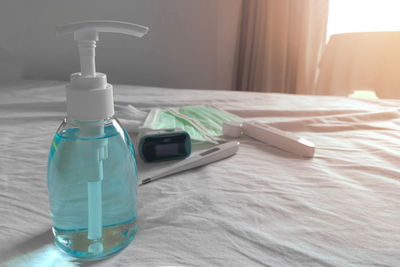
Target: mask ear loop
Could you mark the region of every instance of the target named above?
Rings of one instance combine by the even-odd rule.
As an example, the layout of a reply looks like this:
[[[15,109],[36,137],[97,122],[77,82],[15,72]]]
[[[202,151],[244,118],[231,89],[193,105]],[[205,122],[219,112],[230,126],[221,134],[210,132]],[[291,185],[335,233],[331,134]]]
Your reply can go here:
[[[207,119],[207,123],[212,123],[211,127],[219,126],[222,134],[218,134],[217,128],[212,131],[206,127],[209,136],[216,137],[214,136],[219,136],[223,135],[223,124],[227,122],[243,123],[243,118],[219,108],[213,105],[199,105],[197,106],[192,106],[179,108],[179,109],[175,111],[187,116],[190,116],[190,113],[186,114],[186,108],[190,109],[191,113],[201,114],[204,118],[199,117],[198,121],[201,125],[205,125],[202,119]]]
[[[174,109],[171,108],[166,110],[175,116],[184,120],[191,124],[191,125],[201,133],[203,134],[207,141],[216,144],[218,144],[221,139],[216,137],[211,136],[207,131],[201,124],[189,117],[185,115]]]
[[[159,119],[160,109],[158,108],[153,108],[149,113],[146,118],[143,124],[143,128],[153,128],[152,125],[157,119],[158,117]]]
[[[213,105],[209,105],[209,107],[210,107],[225,115],[226,116],[230,117],[230,120],[228,121],[243,122],[244,119],[239,116],[224,110]]]
[[[203,141],[209,142],[214,144],[218,144],[218,142],[211,137],[210,136],[207,132],[202,131],[197,125],[195,121],[188,117],[183,115],[176,111],[171,108],[172,109],[166,110],[169,114],[170,115],[176,119],[176,118],[180,118],[182,120],[186,121],[192,128],[196,130],[202,135],[204,139]],[[156,124],[158,121],[161,115],[162,110],[158,108],[154,108],[152,109],[151,109],[145,120],[146,121],[142,124],[144,125],[140,127],[140,132],[142,133],[147,131],[156,129],[160,129]],[[192,139],[192,141],[196,140],[197,139]]]
[[[177,111],[178,112],[189,117],[194,120],[204,128],[207,131],[208,135],[214,137],[218,137],[222,135],[222,123],[227,120],[216,110],[211,107],[202,105],[192,106],[179,108]]]

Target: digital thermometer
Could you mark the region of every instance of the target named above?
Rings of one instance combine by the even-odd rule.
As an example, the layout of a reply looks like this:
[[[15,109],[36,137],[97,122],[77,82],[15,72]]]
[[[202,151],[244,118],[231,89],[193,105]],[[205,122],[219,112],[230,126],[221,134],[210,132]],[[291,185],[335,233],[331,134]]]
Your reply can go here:
[[[211,148],[200,152],[188,158],[177,163],[170,168],[163,172],[159,174],[149,178],[143,179],[141,185],[143,185],[168,176],[173,174],[194,168],[215,162],[224,159],[233,155],[238,151],[239,145],[240,143],[236,141],[231,141]]]
[[[253,121],[244,121],[243,123],[230,121],[223,123],[223,134],[227,136],[234,137],[240,137],[243,131],[245,135],[246,135],[260,141],[283,150],[293,153],[300,156],[304,157],[313,158],[315,151],[315,146],[312,142],[301,137],[295,135],[289,132],[283,131],[265,124]]]

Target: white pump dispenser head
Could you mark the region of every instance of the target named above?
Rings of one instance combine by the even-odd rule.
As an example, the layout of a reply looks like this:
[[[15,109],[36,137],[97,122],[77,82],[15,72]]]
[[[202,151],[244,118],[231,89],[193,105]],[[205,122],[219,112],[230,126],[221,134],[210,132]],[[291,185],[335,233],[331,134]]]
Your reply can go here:
[[[74,33],[74,38],[77,42],[79,50],[80,59],[81,73],[75,73],[71,74],[71,81],[66,90],[67,102],[67,114],[69,119],[86,121],[91,120],[103,120],[110,117],[114,114],[113,91],[112,85],[108,84],[106,75],[102,73],[96,73],[95,60],[95,53],[96,41],[98,41],[98,32],[105,32],[121,33],[138,37],[142,37],[147,33],[148,28],[143,26],[131,23],[114,21],[100,21],[85,21],[68,24],[57,27],[56,32],[59,35]]]

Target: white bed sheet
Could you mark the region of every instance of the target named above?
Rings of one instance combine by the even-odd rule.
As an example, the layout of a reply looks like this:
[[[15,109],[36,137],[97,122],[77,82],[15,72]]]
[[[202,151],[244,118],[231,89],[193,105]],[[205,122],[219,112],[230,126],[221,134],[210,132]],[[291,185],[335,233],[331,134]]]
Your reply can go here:
[[[358,100],[336,97],[288,95],[221,91],[185,90],[131,86],[115,86],[116,110],[130,104],[140,109],[198,104],[213,104],[246,118],[250,118],[265,122],[284,130],[292,131],[313,141],[317,147],[314,159],[300,158],[244,137],[238,154],[228,159],[138,188],[138,232],[132,244],[122,252],[107,260],[91,263],[100,266],[147,266],[170,265],[201,266],[307,266],[332,265],[336,266],[369,265],[395,266],[400,264],[400,173],[399,169],[400,149],[400,100]],[[0,266],[74,266],[83,264],[58,251],[52,241],[51,224],[47,192],[46,171],[48,151],[52,137],[65,114],[64,83],[52,81],[23,81],[0,86]]]

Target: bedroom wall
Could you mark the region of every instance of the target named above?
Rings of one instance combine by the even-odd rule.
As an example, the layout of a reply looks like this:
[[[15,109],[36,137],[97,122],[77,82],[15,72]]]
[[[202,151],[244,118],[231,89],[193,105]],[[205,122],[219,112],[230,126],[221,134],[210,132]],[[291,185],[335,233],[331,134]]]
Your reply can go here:
[[[69,80],[69,73],[79,71],[78,53],[72,36],[55,37],[55,26],[79,20],[99,19],[124,20],[150,26],[150,33],[142,40],[136,38],[106,34],[101,35],[97,48],[97,70],[108,74],[109,82],[118,83],[183,88],[231,89],[235,49],[238,31],[240,0],[116,0],[112,1],[102,0],[37,0],[33,1],[11,0],[1,0],[0,7],[0,80],[12,79],[20,75],[25,78]]]

